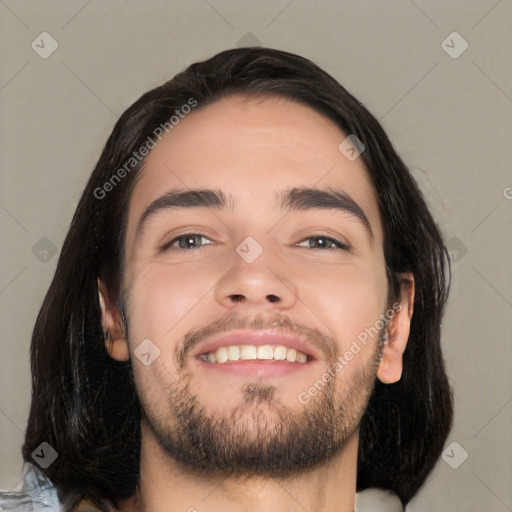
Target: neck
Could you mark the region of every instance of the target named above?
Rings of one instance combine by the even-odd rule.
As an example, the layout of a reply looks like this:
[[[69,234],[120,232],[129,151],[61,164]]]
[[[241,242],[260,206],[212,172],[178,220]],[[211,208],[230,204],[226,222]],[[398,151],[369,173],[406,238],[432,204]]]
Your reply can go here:
[[[190,512],[267,512],[275,511],[290,512],[299,509],[320,512],[353,512],[356,487],[358,436],[357,431],[350,437],[342,451],[320,467],[307,473],[284,479],[273,479],[257,477],[238,478],[198,475],[179,466],[164,453],[149,428],[142,426],[142,435],[140,476],[138,493],[132,510],[139,512],[166,512],[170,510],[180,510]]]

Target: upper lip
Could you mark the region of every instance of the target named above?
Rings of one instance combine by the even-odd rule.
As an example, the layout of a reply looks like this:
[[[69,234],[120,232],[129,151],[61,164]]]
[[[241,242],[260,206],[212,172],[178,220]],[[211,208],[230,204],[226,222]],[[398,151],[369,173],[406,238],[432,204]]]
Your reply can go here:
[[[281,345],[288,348],[292,348],[307,355],[313,360],[318,358],[317,353],[305,339],[299,336],[289,335],[270,330],[237,330],[226,333],[222,333],[209,339],[198,347],[194,354],[195,357],[212,352],[215,352],[219,347],[231,345]]]

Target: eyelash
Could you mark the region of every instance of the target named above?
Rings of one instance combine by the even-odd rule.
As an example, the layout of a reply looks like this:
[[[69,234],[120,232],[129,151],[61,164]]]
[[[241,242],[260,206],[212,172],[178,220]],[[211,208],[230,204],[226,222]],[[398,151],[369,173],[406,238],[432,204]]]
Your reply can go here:
[[[346,244],[334,238],[324,235],[311,235],[313,236],[307,237],[298,243],[301,243],[307,240],[314,239],[323,239],[338,245],[337,249],[345,251],[350,253],[350,247]],[[174,239],[164,245],[161,249],[162,253],[172,248],[172,246],[179,240],[188,238],[192,237],[196,237],[209,238],[199,233],[187,233],[174,238]],[[182,250],[189,251],[197,250],[199,248],[190,248]],[[323,250],[331,250],[334,248],[330,247]],[[319,248],[310,248],[315,250],[319,250]]]

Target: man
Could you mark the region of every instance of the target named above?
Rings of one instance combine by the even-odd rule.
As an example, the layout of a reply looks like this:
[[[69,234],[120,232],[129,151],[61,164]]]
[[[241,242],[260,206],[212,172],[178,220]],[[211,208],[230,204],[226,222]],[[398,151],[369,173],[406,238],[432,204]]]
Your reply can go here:
[[[33,465],[51,449],[58,456],[42,471],[54,484],[70,510],[87,498],[104,510],[141,511],[354,511],[356,492],[373,487],[392,490],[405,505],[420,488],[441,453],[452,422],[452,402],[440,346],[440,325],[448,292],[448,258],[442,237],[415,183],[376,119],[333,78],[303,57],[271,49],[247,48],[227,51],[193,65],[162,86],[146,93],[120,117],[83,193],[60,256],[55,275],[36,322],[32,344],[33,398],[23,455]]]

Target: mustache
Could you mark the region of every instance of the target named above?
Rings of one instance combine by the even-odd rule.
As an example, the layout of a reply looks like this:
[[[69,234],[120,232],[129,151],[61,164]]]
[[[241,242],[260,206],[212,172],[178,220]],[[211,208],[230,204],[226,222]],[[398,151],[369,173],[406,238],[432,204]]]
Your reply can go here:
[[[273,329],[279,333],[294,336],[301,336],[305,338],[307,342],[324,354],[330,360],[334,361],[338,356],[338,348],[334,338],[321,332],[320,330],[292,321],[288,318],[278,313],[268,316],[259,315],[253,318],[240,318],[237,314],[231,313],[212,322],[205,326],[189,331],[183,338],[183,342],[180,344],[175,356],[175,361],[177,368],[182,369],[185,365],[187,356],[193,348],[211,336],[237,329],[245,328],[255,330]]]

